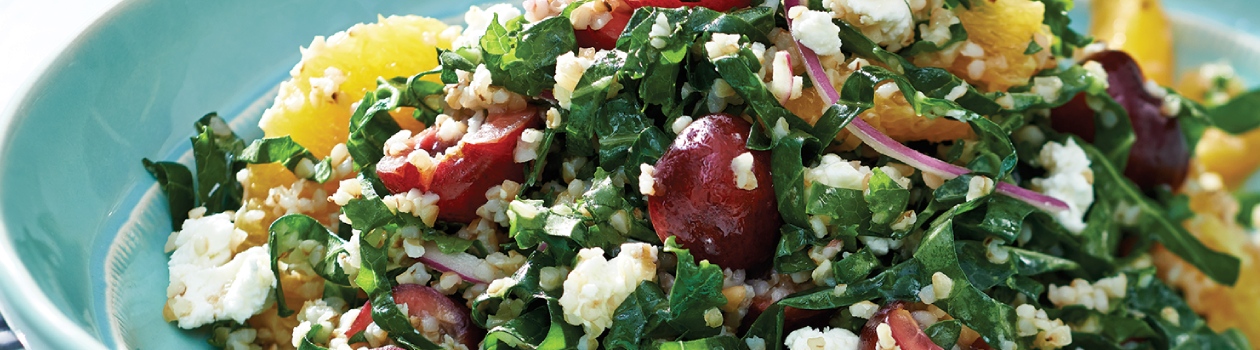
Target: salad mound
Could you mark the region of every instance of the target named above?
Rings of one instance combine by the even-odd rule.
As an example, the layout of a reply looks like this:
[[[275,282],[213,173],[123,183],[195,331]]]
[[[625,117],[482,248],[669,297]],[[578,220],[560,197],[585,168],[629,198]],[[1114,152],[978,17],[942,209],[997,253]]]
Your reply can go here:
[[[1254,98],[1225,68],[1203,68],[1177,91],[1166,87],[1171,48],[1135,38],[1163,16],[1157,6],[1133,13],[1102,4],[1100,15],[1136,25],[1097,32],[1102,40],[1122,38],[1111,48],[1067,27],[1071,0],[697,0],[527,0],[522,4],[469,8],[463,28],[416,16],[390,16],[312,42],[259,123],[265,138],[246,142],[212,112],[195,122],[194,165],[143,160],[168,196],[172,221],[170,279],[164,317],[183,329],[209,328],[211,345],[232,349],[907,349],[1248,349],[1260,326],[1245,315],[1258,310],[1253,261],[1260,249],[1248,235],[1255,200],[1229,191],[1259,164],[1230,162],[1228,154],[1245,154],[1260,116],[1248,109]]]

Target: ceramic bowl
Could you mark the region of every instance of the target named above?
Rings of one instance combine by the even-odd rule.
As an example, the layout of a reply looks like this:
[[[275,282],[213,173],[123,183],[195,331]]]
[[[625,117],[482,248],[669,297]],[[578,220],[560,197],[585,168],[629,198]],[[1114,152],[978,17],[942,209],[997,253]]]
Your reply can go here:
[[[360,22],[373,22],[378,14],[420,14],[440,18],[457,18],[474,0],[419,1],[303,0],[140,1],[125,1],[104,15],[41,72],[33,84],[24,87],[17,103],[0,114],[0,162],[0,310],[31,347],[39,349],[102,348],[175,349],[208,348],[205,332],[184,331],[161,319],[168,276],[163,247],[171,230],[164,197],[139,162],[141,158],[190,161],[188,140],[195,119],[212,110],[230,118],[237,131],[247,139],[261,136],[255,122],[274,97],[274,90],[299,57],[298,46],[308,44],[314,36],[331,34]],[[1242,0],[1202,1],[1184,0],[1168,2],[1176,27],[1179,69],[1219,60],[1231,61],[1248,82],[1260,82],[1260,43],[1244,33],[1258,30],[1250,18],[1260,18],[1260,8]],[[1082,20],[1089,15],[1080,9],[1073,15]]]

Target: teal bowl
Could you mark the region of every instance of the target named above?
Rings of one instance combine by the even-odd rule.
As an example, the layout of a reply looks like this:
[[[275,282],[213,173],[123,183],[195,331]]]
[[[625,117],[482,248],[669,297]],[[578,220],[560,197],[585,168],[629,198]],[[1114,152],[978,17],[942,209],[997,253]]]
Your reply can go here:
[[[95,349],[100,348],[183,349],[208,347],[205,333],[180,330],[161,318],[168,276],[163,248],[170,230],[165,200],[139,162],[142,157],[189,162],[188,138],[193,120],[211,110],[228,117],[242,137],[257,138],[262,133],[253,126],[274,97],[274,89],[300,57],[297,48],[318,35],[329,35],[359,22],[373,22],[378,14],[420,14],[440,18],[456,18],[476,0],[429,1],[311,0],[138,1],[123,1],[83,33],[31,85],[25,86],[17,103],[0,115],[0,282],[0,312],[24,338],[28,347],[38,349]],[[1205,2],[1181,0],[1166,5],[1174,14],[1179,69],[1221,60],[1232,62],[1248,82],[1260,82],[1260,41],[1245,33],[1259,30],[1260,7],[1241,0]],[[1078,9],[1073,15],[1082,21],[1089,15]]]

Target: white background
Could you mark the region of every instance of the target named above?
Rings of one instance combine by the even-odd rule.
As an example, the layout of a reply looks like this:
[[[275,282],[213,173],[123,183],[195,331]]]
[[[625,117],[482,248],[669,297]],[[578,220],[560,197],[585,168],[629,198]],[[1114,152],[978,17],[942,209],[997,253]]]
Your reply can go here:
[[[75,37],[120,0],[0,0],[0,111],[6,111],[13,107],[19,91],[33,82],[38,75]],[[0,131],[4,130],[8,120],[0,120]]]

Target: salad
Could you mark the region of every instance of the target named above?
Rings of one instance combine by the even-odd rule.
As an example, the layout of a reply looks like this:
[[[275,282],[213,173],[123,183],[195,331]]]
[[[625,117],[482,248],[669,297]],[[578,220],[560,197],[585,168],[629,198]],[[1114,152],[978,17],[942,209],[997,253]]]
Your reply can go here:
[[[1125,0],[1094,5],[1099,21],[1121,23],[1093,31],[1102,42],[1068,27],[1072,0],[529,0],[468,10],[463,27],[417,16],[387,16],[311,42],[259,123],[265,138],[245,141],[213,112],[195,121],[194,165],[143,160],[169,199],[172,228],[165,318],[180,328],[208,330],[211,345],[231,349],[1042,349],[1247,349],[1260,331],[1254,261],[1260,250],[1248,235],[1255,199],[1230,192],[1258,165],[1245,152],[1259,148],[1257,93],[1245,93],[1226,65],[1205,66],[1172,90],[1170,36],[1157,2]]]

